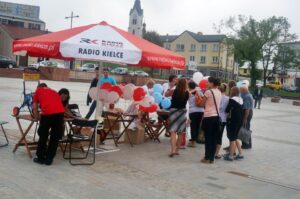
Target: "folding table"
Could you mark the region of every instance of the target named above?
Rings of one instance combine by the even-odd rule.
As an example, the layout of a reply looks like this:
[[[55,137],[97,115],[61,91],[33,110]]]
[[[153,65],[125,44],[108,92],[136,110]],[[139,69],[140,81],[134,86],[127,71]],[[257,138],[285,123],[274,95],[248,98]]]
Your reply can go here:
[[[18,125],[19,130],[21,134],[21,138],[20,139],[15,146],[13,150],[13,153],[15,153],[19,146],[25,146],[26,148],[26,150],[30,158],[32,158],[31,150],[36,149],[37,143],[38,142],[32,141],[28,141],[26,138],[26,137],[28,134],[33,125],[39,121],[35,119],[30,115],[28,114],[25,115],[20,115],[16,116],[12,116],[15,117]],[[29,124],[27,128],[25,130],[23,127],[20,122],[21,120],[25,121],[29,121]]]
[[[160,140],[159,137],[164,130],[165,128],[164,124],[160,122],[156,122],[150,119],[149,114],[150,113],[146,113],[143,118],[142,121],[145,126],[145,132],[148,137],[152,140],[154,141],[158,141],[160,144]]]
[[[126,137],[127,135],[128,140],[132,147],[133,147],[133,145],[127,132],[128,127],[132,124],[137,117],[137,115],[126,114],[111,112],[105,111],[101,114],[103,114],[104,119],[106,119],[108,123],[108,129],[104,129],[106,136],[109,134],[111,134],[113,141],[114,139],[115,146],[119,146],[118,145],[120,138],[123,136],[124,132]],[[122,124],[124,128],[121,133],[117,136],[113,133],[113,127],[118,124],[119,123],[121,123]]]
[[[0,125],[6,140],[6,144],[0,145],[0,147],[3,147],[8,145],[9,143],[6,133],[4,129],[3,125],[7,124],[9,122],[4,121],[0,121]]]

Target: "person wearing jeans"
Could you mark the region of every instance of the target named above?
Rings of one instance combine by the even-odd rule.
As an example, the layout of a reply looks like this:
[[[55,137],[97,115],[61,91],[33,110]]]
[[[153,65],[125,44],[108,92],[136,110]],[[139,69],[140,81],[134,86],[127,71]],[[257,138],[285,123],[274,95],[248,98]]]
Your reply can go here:
[[[198,107],[196,104],[196,95],[203,96],[202,92],[198,89],[196,87],[196,83],[192,81],[191,80],[188,84],[188,86],[190,93],[189,102],[188,100],[189,106],[189,116],[191,133],[191,137],[188,147],[193,147],[197,146],[195,144],[198,139],[198,135],[200,130],[200,126],[202,119],[204,111],[205,110],[201,107]]]
[[[241,97],[243,100],[243,113],[244,111],[243,118],[243,126],[248,130],[250,130],[252,117],[253,117],[253,98],[248,89],[248,86],[244,85],[240,88]],[[249,143],[242,142],[242,148],[245,149],[251,149],[252,147],[252,142],[251,137]]]
[[[214,163],[217,141],[217,135],[219,130],[219,120],[220,122],[219,114],[219,110],[221,99],[221,93],[218,88],[220,84],[220,80],[218,78],[210,77],[209,76],[207,86],[208,88],[204,94],[201,104],[202,107],[205,107],[204,112],[204,118],[202,122],[202,128],[205,134],[205,156],[201,161],[201,162],[206,164],[210,164]]]

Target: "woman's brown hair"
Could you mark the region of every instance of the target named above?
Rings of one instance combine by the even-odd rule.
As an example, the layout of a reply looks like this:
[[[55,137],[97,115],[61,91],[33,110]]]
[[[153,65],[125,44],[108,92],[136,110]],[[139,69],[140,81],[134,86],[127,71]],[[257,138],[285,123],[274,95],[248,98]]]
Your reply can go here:
[[[230,93],[230,97],[239,96],[240,92],[239,93],[239,88],[235,86],[231,88]]]
[[[182,78],[180,79],[179,80],[176,86],[177,93],[179,97],[185,97],[187,89],[187,83],[186,79]]]

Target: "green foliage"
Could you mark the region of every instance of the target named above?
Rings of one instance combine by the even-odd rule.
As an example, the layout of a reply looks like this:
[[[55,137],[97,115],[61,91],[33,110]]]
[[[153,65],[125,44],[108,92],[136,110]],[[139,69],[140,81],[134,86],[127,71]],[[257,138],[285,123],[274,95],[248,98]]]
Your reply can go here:
[[[231,17],[225,21],[222,20],[220,24],[216,29],[226,28],[230,30],[228,42],[234,45],[234,51],[235,61],[242,67],[246,61],[250,63],[251,77],[251,85],[255,87],[256,80],[259,76],[256,65],[258,61],[262,61],[263,65],[263,74],[264,84],[266,84],[266,79],[271,75],[273,71],[268,72],[269,65],[274,62],[277,68],[279,64],[289,66],[300,64],[296,60],[295,53],[290,49],[285,49],[285,55],[283,59],[280,53],[279,46],[284,42],[294,41],[298,37],[290,32],[290,25],[287,18],[283,17],[272,17],[258,21],[250,17],[248,18],[240,15],[237,17]],[[231,34],[233,30],[235,34]]]
[[[162,47],[163,45],[163,41],[161,39],[160,35],[155,31],[144,31],[143,33],[143,37],[144,39],[157,45]]]

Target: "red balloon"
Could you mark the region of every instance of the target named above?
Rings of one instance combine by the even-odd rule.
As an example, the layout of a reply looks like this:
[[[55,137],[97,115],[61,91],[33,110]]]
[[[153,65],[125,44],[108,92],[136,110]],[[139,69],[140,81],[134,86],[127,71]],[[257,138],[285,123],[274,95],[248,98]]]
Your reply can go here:
[[[118,86],[112,86],[114,87],[110,88],[109,92],[113,92],[111,91],[118,93],[119,96],[122,96],[122,92],[123,93],[120,87]]]
[[[106,82],[101,85],[101,89],[105,90],[109,90],[113,87],[111,83],[107,82]]]
[[[143,88],[139,87],[140,88],[136,88],[134,91],[133,96],[134,101],[141,101],[146,95],[146,93]]]
[[[139,110],[144,112],[151,113],[156,112],[158,108],[158,105],[157,104],[153,104],[153,105],[149,107],[145,107],[141,105],[139,105]]]
[[[207,90],[207,82],[209,82],[205,79],[202,79],[199,84],[199,86],[201,89],[202,90]]]
[[[156,112],[158,108],[158,105],[157,104],[153,104],[152,106],[147,108],[147,111],[150,113]]]

